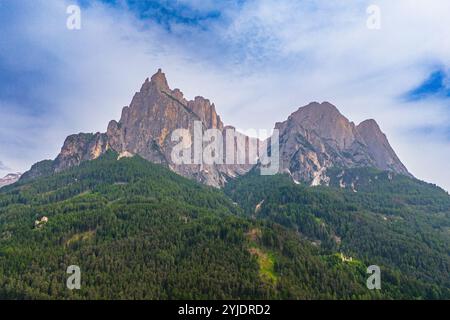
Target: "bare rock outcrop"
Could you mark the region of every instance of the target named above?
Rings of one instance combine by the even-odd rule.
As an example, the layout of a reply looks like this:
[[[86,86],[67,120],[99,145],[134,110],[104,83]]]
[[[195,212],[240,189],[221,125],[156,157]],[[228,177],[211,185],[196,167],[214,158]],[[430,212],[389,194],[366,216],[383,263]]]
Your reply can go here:
[[[200,134],[200,139],[204,138],[203,133],[208,129],[216,129],[226,141],[226,135],[223,123],[217,113],[214,105],[209,100],[199,96],[191,101],[186,100],[182,92],[178,89],[171,90],[164,73],[160,69],[150,79],[146,79],[139,92],[135,93],[129,106],[124,107],[119,121],[112,120],[108,125],[106,133],[87,134],[83,133],[69,136],[66,140],[59,155],[51,164],[49,170],[49,163],[45,162],[35,165],[25,176],[30,178],[41,176],[40,170],[58,172],[77,165],[83,161],[96,159],[110,149],[116,152],[120,155],[125,154],[138,155],[154,163],[164,165],[183,176],[191,178],[208,185],[219,187],[224,185],[229,178],[244,174],[252,168],[253,164],[225,164],[225,154],[223,158],[223,163],[206,164],[202,162],[196,162],[192,154],[192,163],[176,163],[173,159],[172,150],[181,141],[173,141],[172,134],[176,129],[184,129],[189,133],[191,144],[196,134]],[[236,150],[247,150],[246,144],[249,138],[244,137],[244,145],[235,147]],[[201,149],[208,145],[208,141],[201,141]],[[195,131],[196,123],[200,125],[200,130]]]
[[[388,140],[374,120],[367,120],[356,126],[340,113],[336,107],[327,102],[319,103],[313,102],[290,115],[286,121],[276,124],[275,128],[279,130],[280,138],[280,166],[281,172],[288,172],[297,181],[305,181],[314,185],[327,184],[326,169],[332,167],[350,168],[357,167],[372,167],[411,176],[409,172],[401,162],[389,144]]]
[[[259,157],[248,151],[266,143],[239,133],[232,126],[225,126],[216,111],[215,105],[205,98],[198,96],[193,100],[187,100],[179,89],[171,89],[163,72],[159,69],[151,78],[145,80],[139,91],[135,93],[129,106],[124,107],[119,121],[111,120],[105,133],[88,134],[84,133],[68,136],[60,153],[54,161],[43,161],[34,165],[22,178],[29,179],[61,171],[79,164],[84,161],[96,159],[108,150],[112,150],[118,153],[118,157],[138,155],[152,162],[164,165],[181,175],[191,178],[208,185],[219,187],[224,185],[228,180],[244,174],[254,166]],[[336,107],[327,102],[319,103],[313,102],[291,114],[287,120],[274,126],[279,130],[280,172],[289,173],[296,182],[303,181],[313,185],[328,184],[327,169],[333,167],[344,168],[371,167],[411,176],[397,156],[377,124],[374,120],[367,120],[357,126],[342,115]],[[193,140],[199,133],[201,137],[200,146],[201,152],[213,141],[221,138],[223,144],[221,161],[210,163],[202,161],[196,163],[196,150],[192,150]],[[183,146],[181,153],[194,161],[180,162],[174,160],[173,153],[180,142]],[[184,131],[177,141],[172,134],[180,129]],[[234,155],[233,162],[227,161],[226,152],[230,151]],[[214,131],[218,135],[205,139],[204,133]]]

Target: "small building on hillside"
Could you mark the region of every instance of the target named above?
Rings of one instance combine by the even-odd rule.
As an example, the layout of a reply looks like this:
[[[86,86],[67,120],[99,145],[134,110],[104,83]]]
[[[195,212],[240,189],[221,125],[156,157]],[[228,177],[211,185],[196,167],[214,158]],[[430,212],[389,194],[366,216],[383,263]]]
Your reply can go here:
[[[35,228],[40,228],[49,221],[48,217],[44,216],[39,220],[36,220],[35,223]]]
[[[342,253],[340,253],[340,255],[342,262],[349,262],[353,261],[352,257],[348,257],[346,256]]]

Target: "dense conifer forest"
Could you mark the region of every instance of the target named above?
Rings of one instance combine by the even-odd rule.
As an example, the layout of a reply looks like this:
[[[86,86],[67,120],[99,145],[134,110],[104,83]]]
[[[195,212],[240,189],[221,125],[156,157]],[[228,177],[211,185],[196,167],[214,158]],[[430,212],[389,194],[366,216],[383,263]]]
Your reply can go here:
[[[330,187],[311,187],[295,183],[286,175],[262,176],[255,171],[228,183],[224,190],[208,187],[177,175],[164,167],[150,163],[138,156],[117,160],[117,154],[109,152],[102,157],[60,173],[32,180],[24,179],[0,190],[0,298],[5,299],[410,299],[450,298],[450,196],[435,186],[402,176],[370,169],[331,170]],[[377,265],[381,267],[382,290],[369,290],[366,286],[368,265]],[[69,290],[66,286],[66,268],[75,264],[81,269],[81,290]],[[45,216],[49,221],[38,223]]]

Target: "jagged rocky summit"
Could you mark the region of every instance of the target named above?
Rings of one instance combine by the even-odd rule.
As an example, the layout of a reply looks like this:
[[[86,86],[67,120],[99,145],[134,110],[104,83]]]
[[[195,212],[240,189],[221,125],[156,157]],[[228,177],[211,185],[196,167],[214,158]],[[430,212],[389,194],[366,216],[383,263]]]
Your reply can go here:
[[[275,128],[279,130],[280,142],[280,166],[282,171],[287,172],[297,181],[304,181],[309,182],[313,185],[328,184],[327,169],[333,167],[343,168],[370,167],[405,175],[412,176],[399,159],[389,143],[386,136],[382,132],[375,120],[368,120],[356,125],[341,114],[336,107],[327,102],[320,103],[314,102],[300,108],[289,116],[287,120],[281,123],[276,123]]]
[[[172,142],[171,135],[174,130],[182,128],[188,130],[193,138],[195,122],[201,123],[202,132],[208,129],[216,129],[223,133],[226,145],[225,129],[234,131],[236,135],[241,135],[229,126],[225,127],[217,113],[214,105],[208,99],[198,96],[193,100],[189,101],[185,99],[182,92],[178,89],[171,90],[168,84],[164,73],[159,69],[150,79],[146,79],[139,92],[135,93],[130,105],[123,108],[121,118],[118,122],[113,119],[109,124],[106,133],[87,134],[83,133],[69,136],[66,140],[59,155],[52,163],[44,162],[37,164],[26,174],[24,178],[33,178],[52,171],[59,172],[73,166],[79,165],[82,161],[95,159],[110,149],[119,153],[120,157],[138,155],[152,162],[165,165],[179,174],[209,185],[219,187],[224,185],[228,179],[241,175],[249,171],[253,165],[245,164],[226,165],[222,164],[175,164],[171,155],[173,147],[179,142]],[[250,138],[243,136],[244,141],[251,140]]]
[[[96,159],[110,149],[116,151],[120,158],[138,155],[152,162],[164,165],[181,175],[211,186],[221,187],[230,179],[248,172],[255,165],[247,159],[246,164],[175,164],[171,155],[173,148],[177,143],[172,141],[171,134],[177,129],[187,129],[193,137],[196,123],[201,123],[201,130],[215,129],[220,131],[224,139],[224,148],[232,142],[234,152],[247,152],[250,143],[261,144],[259,140],[247,137],[235,131],[233,127],[224,125],[213,104],[209,100],[199,96],[192,100],[187,100],[179,89],[171,89],[163,72],[159,70],[150,79],[146,79],[139,92],[135,93],[129,106],[124,107],[119,121],[112,120],[108,125],[107,132],[91,134],[81,133],[67,137],[59,155],[54,161],[46,160],[35,164],[22,178],[27,179],[62,171],[73,166],[77,166],[83,161]],[[336,107],[326,102],[320,104],[315,102],[297,110],[284,122],[276,123],[275,128],[279,130],[280,172],[288,172],[295,181],[302,181],[315,185],[328,184],[327,169],[333,167],[343,168],[364,167],[372,167],[405,175],[411,176],[394,152],[387,139],[374,120],[367,120],[356,126],[341,114]],[[244,145],[227,140],[226,129],[231,130],[244,141]]]

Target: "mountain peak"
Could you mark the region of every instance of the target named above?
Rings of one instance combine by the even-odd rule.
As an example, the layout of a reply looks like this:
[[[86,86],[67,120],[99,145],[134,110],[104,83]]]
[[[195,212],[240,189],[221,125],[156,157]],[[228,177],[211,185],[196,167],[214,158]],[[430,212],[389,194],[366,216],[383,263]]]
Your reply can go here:
[[[106,133],[72,135],[67,138],[59,155],[50,165],[41,166],[47,171],[58,172],[79,164],[83,161],[95,159],[110,149],[120,154],[125,152],[140,156],[152,162],[166,165],[177,173],[214,186],[221,186],[231,177],[247,172],[251,168],[250,164],[229,166],[223,165],[206,167],[197,164],[177,165],[172,160],[172,149],[176,143],[171,138],[171,133],[180,128],[186,129],[193,134],[197,120],[202,123],[202,130],[217,129],[224,134],[224,125],[216,110],[214,103],[198,95],[192,100],[185,99],[180,89],[171,90],[163,70],[159,69],[152,77],[145,80],[140,91],[135,94],[129,106],[124,107],[119,121],[112,120],[109,124]],[[327,181],[326,170],[332,167],[346,168],[359,167],[373,167],[409,175],[407,170],[400,161],[376,122],[372,120],[366,120],[357,126],[342,115],[335,105],[325,102],[312,102],[291,114],[286,121],[276,124],[275,128],[280,132],[280,172],[289,171],[295,180],[310,181],[313,185]]]
[[[322,126],[324,122],[328,122],[327,127],[331,127],[335,125],[340,125],[344,124],[349,123],[348,119],[343,116],[340,112],[337,107],[332,104],[328,102],[324,102],[320,103],[316,102],[312,102],[307,105],[299,108],[298,110],[291,114],[288,120],[294,121],[302,125],[310,128],[314,126],[320,121]]]
[[[341,114],[337,107],[330,103],[325,101],[321,103],[314,101],[312,102],[311,102],[305,106],[301,107],[295,112],[294,113],[314,115],[318,116],[323,114],[340,115],[342,115]]]
[[[326,170],[332,167],[346,168],[359,167],[372,167],[411,176],[397,156],[375,120],[371,119],[364,121],[357,126],[340,113],[337,107],[328,102],[312,102],[290,115],[286,121],[275,124],[280,133],[280,150],[282,169],[289,171],[295,180],[312,181],[313,185],[327,183]]]
[[[162,69],[158,69],[158,70],[150,79],[146,78],[143,85],[142,84],[141,92],[149,91],[151,87],[152,88],[156,88],[160,91],[170,91],[170,90],[166,77],[165,73],[162,72]]]
[[[327,139],[330,145],[337,149],[342,150],[349,147],[354,141],[354,124],[341,114],[337,108],[337,107],[328,102],[324,102],[320,103],[316,102],[312,102],[307,105],[298,109],[298,110],[291,114],[285,122],[277,124],[277,128],[282,131],[287,130],[300,132],[304,135],[308,135],[315,134],[324,139]]]
[[[324,101],[320,103],[316,101],[312,101],[307,105],[300,108],[298,109],[302,109],[304,110],[312,108],[317,111],[322,111],[320,112],[327,111],[331,111],[340,113],[336,106],[326,101]]]
[[[159,68],[157,72],[151,77],[152,82],[159,83],[161,83],[167,85],[167,80],[165,74],[166,73],[163,73],[161,68]]]
[[[381,130],[376,120],[372,119],[368,119],[363,121],[356,127],[360,130],[366,130],[368,129],[373,130],[377,130],[381,132]]]

